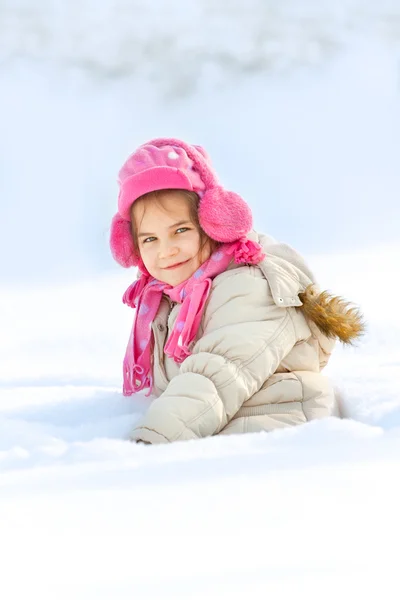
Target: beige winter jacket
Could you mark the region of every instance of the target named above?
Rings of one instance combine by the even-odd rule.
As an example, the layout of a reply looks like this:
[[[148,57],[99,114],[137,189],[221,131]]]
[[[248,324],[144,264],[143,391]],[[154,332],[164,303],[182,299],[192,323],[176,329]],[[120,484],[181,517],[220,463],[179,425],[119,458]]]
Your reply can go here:
[[[179,305],[173,305],[167,297],[163,297],[153,328],[155,343],[153,355],[155,393],[158,397],[150,404],[148,411],[132,432],[131,440],[158,443],[194,439],[213,435],[268,431],[282,427],[300,424],[310,420],[338,414],[332,383],[321,372],[328,360],[335,343],[329,327],[325,335],[306,313],[304,302],[311,306],[316,297],[313,276],[300,255],[290,247],[253,232],[250,237],[263,245],[267,257],[257,266],[231,265],[229,269],[215,278],[191,355],[180,366],[165,355],[163,349],[179,311]],[[303,295],[307,288],[312,291],[310,295]],[[336,309],[341,301],[336,299]]]

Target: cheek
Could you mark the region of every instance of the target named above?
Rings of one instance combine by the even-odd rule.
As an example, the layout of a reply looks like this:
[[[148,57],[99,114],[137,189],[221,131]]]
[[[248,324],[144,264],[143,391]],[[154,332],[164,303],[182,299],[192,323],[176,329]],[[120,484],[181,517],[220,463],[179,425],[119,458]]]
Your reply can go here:
[[[150,244],[139,247],[141,257],[145,265],[152,264],[155,260],[156,252],[155,254],[154,248],[155,247]]]
[[[199,251],[200,247],[200,235],[198,232],[194,232],[192,236],[187,241],[187,247],[191,249],[195,253]]]

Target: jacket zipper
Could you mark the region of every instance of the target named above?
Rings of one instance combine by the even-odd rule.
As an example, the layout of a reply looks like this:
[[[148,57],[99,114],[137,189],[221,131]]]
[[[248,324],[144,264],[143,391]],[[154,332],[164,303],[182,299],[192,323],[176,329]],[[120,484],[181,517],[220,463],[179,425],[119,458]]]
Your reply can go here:
[[[168,328],[168,323],[170,315],[173,309],[177,303],[173,301],[171,301],[168,297],[169,305],[169,311],[167,317],[167,326]]]
[[[167,387],[168,382],[164,366],[163,355],[163,349],[161,349],[158,337],[158,333],[156,327],[153,322],[152,326],[155,343],[155,347],[157,356],[154,360],[153,369],[156,365],[158,371]]]
[[[153,323],[152,327],[154,336],[157,355],[157,364],[158,370],[164,381],[167,386],[169,382],[167,378],[164,363],[164,346],[162,349],[160,344],[155,326]],[[172,301],[167,297],[169,304],[169,309],[166,320],[166,332],[164,344],[168,337],[169,329],[168,323],[170,315],[173,309],[177,303]]]

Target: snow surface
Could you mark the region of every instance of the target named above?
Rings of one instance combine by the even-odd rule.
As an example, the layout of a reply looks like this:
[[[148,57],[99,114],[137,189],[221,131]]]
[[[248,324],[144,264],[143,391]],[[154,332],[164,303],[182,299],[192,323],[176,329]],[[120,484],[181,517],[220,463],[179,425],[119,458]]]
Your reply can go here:
[[[400,431],[400,286],[397,274],[400,261],[399,224],[399,2],[344,0],[337,2],[252,2],[193,2],[59,1],[4,0],[0,8],[0,160],[0,274],[0,597],[4,599],[64,600],[216,598],[398,598]],[[121,394],[121,363],[133,315],[120,299],[135,275],[112,265],[107,246],[109,219],[116,205],[115,173],[135,144],[157,135],[175,135],[206,145],[225,184],[245,195],[253,206],[257,227],[303,250],[322,286],[359,304],[367,320],[367,334],[355,348],[337,348],[326,370],[338,388],[344,419],[331,418],[275,433],[217,437],[162,446],[132,445],[128,433],[150,402],[144,397],[124,398]]]
[[[120,366],[133,314],[119,300],[131,274],[101,277],[88,283],[28,290],[2,289],[0,295],[0,527],[1,587],[4,598],[130,598],[136,593],[142,598],[178,598],[263,597],[268,593],[272,598],[359,596],[363,598],[398,598],[399,481],[400,465],[400,316],[393,308],[400,291],[393,274],[400,259],[400,247],[393,246],[359,254],[309,256],[311,263],[335,291],[362,303],[369,331],[357,348],[338,348],[326,371],[339,388],[346,419],[328,419],[269,434],[253,434],[154,446],[133,445],[127,440],[129,432],[148,404],[146,397],[125,398],[121,395]]]

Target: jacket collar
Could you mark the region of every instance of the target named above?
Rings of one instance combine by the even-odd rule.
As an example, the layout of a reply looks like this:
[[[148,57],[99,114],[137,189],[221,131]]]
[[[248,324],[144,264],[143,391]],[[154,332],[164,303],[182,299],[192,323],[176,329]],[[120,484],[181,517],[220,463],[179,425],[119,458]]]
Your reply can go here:
[[[309,284],[314,283],[314,277],[304,260],[295,250],[288,245],[277,242],[274,238],[251,231],[247,237],[253,241],[257,241],[261,244],[266,255],[265,259],[257,265],[263,273],[270,286],[273,299],[276,305],[284,307],[295,306],[303,305],[297,294],[304,292]]]

